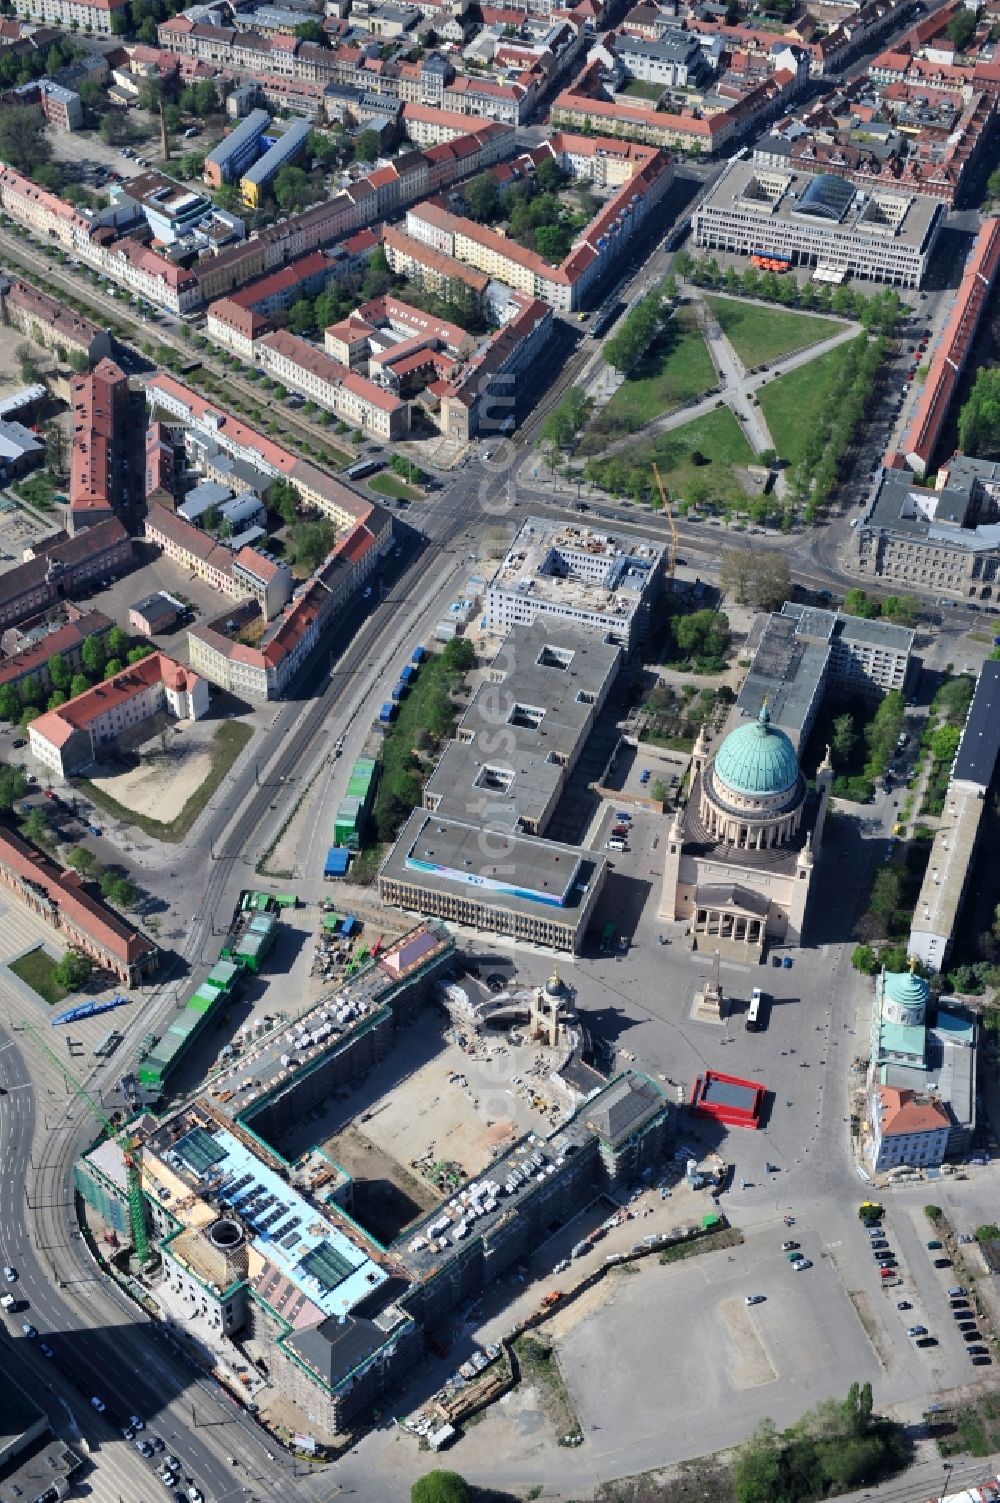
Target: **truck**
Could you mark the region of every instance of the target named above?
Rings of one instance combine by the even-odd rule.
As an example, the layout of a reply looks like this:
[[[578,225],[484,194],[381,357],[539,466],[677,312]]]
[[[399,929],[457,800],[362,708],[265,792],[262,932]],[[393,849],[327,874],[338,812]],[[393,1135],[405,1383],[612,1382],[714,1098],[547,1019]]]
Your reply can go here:
[[[553,1290],[546,1294],[541,1301],[541,1305],[543,1309],[549,1309],[561,1301],[564,1293],[560,1290]]]
[[[398,702],[393,701],[382,704],[379,714],[379,723],[386,726],[395,720],[398,713]]]

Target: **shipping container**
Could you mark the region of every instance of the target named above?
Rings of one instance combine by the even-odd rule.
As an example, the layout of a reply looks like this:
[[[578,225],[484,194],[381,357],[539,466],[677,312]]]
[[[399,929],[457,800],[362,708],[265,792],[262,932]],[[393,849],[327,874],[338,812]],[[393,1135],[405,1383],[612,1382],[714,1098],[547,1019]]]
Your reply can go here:
[[[416,667],[412,665],[405,665],[401,671],[400,676],[400,682],[408,687],[412,685],[417,676],[418,671]]]
[[[398,704],[394,702],[382,704],[379,714],[379,722],[382,724],[387,724],[395,720],[398,713]]]
[[[345,876],[348,868],[349,853],[346,848],[335,846],[329,849],[326,858],[324,869],[324,878],[331,879]]]
[[[425,660],[427,655],[425,647],[421,644],[417,644],[412,651],[411,656],[411,662],[416,665],[422,664]]]

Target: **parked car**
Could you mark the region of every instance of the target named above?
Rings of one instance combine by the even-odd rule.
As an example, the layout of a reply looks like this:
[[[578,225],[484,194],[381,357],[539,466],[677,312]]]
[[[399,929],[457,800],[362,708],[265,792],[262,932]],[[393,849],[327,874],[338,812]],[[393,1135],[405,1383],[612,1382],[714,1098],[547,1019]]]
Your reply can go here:
[[[907,1333],[908,1337],[914,1338],[912,1337],[922,1336],[927,1334],[927,1329],[922,1325],[916,1325],[908,1328]]]
[[[745,1305],[749,1307],[757,1305],[765,1301],[765,1296],[761,1294],[753,1294],[745,1297]]]
[[[799,1248],[799,1243],[793,1240],[789,1240],[782,1243],[781,1246],[782,1251],[788,1252]]]
[[[812,1262],[806,1258],[802,1258],[794,1264],[794,1270],[797,1272],[803,1271],[812,1267]]]
[[[933,1259],[933,1266],[936,1268],[947,1268],[952,1266],[952,1261],[946,1257]]]

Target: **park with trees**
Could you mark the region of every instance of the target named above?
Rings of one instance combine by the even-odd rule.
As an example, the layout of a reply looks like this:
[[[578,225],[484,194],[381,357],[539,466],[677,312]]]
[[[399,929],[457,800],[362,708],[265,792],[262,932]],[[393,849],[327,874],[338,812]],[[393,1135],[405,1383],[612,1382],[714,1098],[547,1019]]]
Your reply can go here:
[[[442,651],[429,656],[409,694],[400,706],[398,717],[383,742],[383,768],[374,803],[374,824],[380,843],[392,840],[409,814],[421,802],[423,785],[432,770],[438,749],[451,733],[458,713],[459,694],[465,683],[465,676],[474,664],[475,656],[471,643],[463,638],[456,638],[446,644]]]

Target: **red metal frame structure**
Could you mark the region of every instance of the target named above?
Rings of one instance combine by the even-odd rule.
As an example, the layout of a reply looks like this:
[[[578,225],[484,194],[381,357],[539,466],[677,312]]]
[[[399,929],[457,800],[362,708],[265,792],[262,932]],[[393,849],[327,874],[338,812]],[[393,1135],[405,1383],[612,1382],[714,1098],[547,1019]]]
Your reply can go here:
[[[689,1109],[695,1114],[732,1126],[755,1130],[760,1128],[765,1095],[767,1088],[761,1083],[708,1070],[697,1077],[692,1088]],[[731,1101],[712,1099],[713,1087],[733,1087],[749,1098],[750,1104],[742,1107]]]

